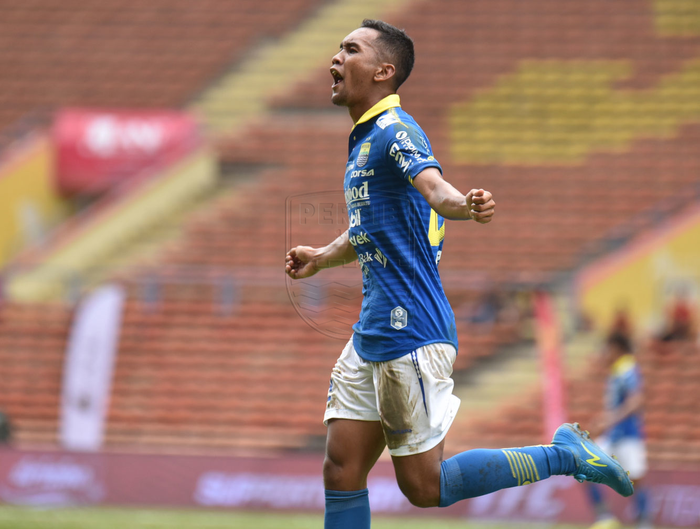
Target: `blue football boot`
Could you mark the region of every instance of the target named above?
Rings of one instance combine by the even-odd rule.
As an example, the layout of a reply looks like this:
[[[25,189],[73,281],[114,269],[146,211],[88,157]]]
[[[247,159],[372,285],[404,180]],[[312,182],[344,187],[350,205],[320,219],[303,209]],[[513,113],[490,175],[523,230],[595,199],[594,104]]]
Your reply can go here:
[[[627,473],[614,457],[610,457],[604,452],[591,440],[587,431],[582,431],[577,423],[565,423],[558,428],[553,437],[552,444],[570,451],[574,456],[576,464],[576,470],[573,474],[574,478],[580,482],[589,481],[606,485],[621,495],[627,497],[632,495],[634,491],[633,484]]]

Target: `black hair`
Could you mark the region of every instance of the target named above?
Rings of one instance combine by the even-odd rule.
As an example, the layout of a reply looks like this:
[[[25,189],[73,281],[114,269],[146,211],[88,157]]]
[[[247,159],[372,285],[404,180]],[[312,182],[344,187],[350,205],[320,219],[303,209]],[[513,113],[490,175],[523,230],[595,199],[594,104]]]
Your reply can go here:
[[[413,68],[415,60],[414,46],[413,41],[406,33],[406,32],[380,20],[364,19],[360,27],[373,29],[379,32],[378,40],[388,55],[391,62],[394,64],[396,71],[394,78],[396,84],[395,89],[399,88],[409,76]]]
[[[620,350],[626,353],[632,353],[632,345],[630,339],[626,335],[619,333],[614,333],[607,337],[607,344]]]

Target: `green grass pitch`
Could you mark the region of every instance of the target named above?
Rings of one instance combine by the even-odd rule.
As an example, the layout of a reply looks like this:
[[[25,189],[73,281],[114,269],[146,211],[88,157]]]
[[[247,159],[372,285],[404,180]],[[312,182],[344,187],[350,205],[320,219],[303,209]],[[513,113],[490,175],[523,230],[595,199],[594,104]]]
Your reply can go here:
[[[39,509],[5,506],[0,506],[0,529],[323,529],[322,515],[279,513],[271,514],[233,511],[219,512],[192,510],[164,510],[99,508]],[[515,525],[479,524],[456,520],[390,518],[375,516],[372,525],[373,529],[514,529]],[[531,529],[546,527],[550,529],[573,529],[574,526],[545,526],[527,525]]]

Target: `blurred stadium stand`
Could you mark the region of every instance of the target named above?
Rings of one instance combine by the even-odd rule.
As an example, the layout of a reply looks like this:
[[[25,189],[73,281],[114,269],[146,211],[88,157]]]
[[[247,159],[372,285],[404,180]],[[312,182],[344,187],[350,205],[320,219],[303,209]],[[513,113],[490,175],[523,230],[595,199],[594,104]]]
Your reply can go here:
[[[64,106],[189,108],[200,112],[218,159],[218,182],[197,197],[154,214],[146,230],[136,229],[72,269],[46,269],[62,286],[28,300],[14,299],[17,278],[50,262],[51,248],[72,246],[74,233],[93,221],[72,202],[62,210],[74,230],[49,232],[46,245],[15,253],[2,271],[4,300],[0,309],[0,352],[8,381],[0,388],[0,405],[12,419],[18,446],[56,445],[62,365],[74,302],[90,286],[109,279],[123,283],[128,292],[106,435],[107,449],[188,453],[248,449],[317,449],[326,430],[321,423],[329,374],[343,343],[308,327],[290,304],[281,267],[288,242],[322,244],[345,222],[337,208],[330,223],[298,224],[287,210],[289,196],[339,190],[350,122],[344,110],[330,108],[328,64],[339,40],[361,21],[363,10],[348,19],[349,2],[324,3],[319,0],[254,1],[64,2],[38,0],[4,11],[0,24],[0,144],[7,152]],[[387,20],[407,29],[417,43],[418,60],[413,76],[401,92],[403,106],[425,128],[448,179],[463,191],[479,186],[495,192],[498,220],[486,226],[449,224],[441,272],[456,313],[462,343],[456,379],[512,369],[514,357],[525,361],[517,369],[536,372],[529,326],[528,292],[543,285],[566,294],[578,270],[699,200],[700,185],[700,14],[674,0],[632,0],[576,2],[496,0],[379,3]],[[690,389],[700,370],[698,348],[659,357],[642,348],[641,356],[647,381],[648,429],[653,465],[700,463],[700,411]],[[543,442],[537,377],[525,376],[513,383],[518,397],[505,396],[503,377],[484,400],[490,419],[471,417],[465,401],[448,447],[453,451],[473,446]],[[569,384],[571,417],[586,423],[601,406],[602,377],[588,359],[596,341],[588,341],[573,366]],[[323,58],[303,58],[302,76],[280,67],[261,77],[243,66],[281,54],[290,42],[318,42]],[[121,197],[111,223],[143,212],[134,206],[145,194],[138,186]],[[490,290],[509,300],[485,320],[472,317]],[[253,77],[263,84],[243,95],[236,90]],[[319,19],[330,31],[318,36]],[[343,308],[358,308],[356,297]],[[568,337],[578,340],[573,323]],[[675,426],[665,427],[670,413]]]
[[[0,83],[2,87],[0,105],[0,129],[9,126],[40,108],[53,109],[65,106],[131,107],[181,107],[190,101],[263,39],[276,38],[308,16],[322,2],[318,0],[292,0],[286,3],[275,0],[205,1],[194,5],[185,1],[162,0],[145,3],[134,0],[119,2],[42,0],[5,6],[0,24]]]

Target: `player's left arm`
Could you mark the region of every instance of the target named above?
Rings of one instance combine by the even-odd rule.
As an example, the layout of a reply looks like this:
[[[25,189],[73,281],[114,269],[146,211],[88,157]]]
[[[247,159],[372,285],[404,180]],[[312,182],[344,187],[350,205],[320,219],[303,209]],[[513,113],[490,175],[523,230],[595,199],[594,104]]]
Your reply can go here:
[[[428,167],[413,178],[413,185],[421,193],[433,210],[444,218],[452,220],[468,220],[472,219],[480,223],[485,224],[491,221],[495,212],[495,202],[491,193],[482,189],[473,189],[464,195],[448,182],[444,180],[440,171],[435,167]]]
[[[600,430],[605,431],[632,415],[641,412],[643,407],[643,394],[641,390],[637,390],[627,396],[622,404],[617,409],[607,411],[604,415],[599,426]]]
[[[641,412],[643,408],[643,393],[640,373],[637,368],[630,370],[623,376],[621,381],[625,389],[625,394],[622,403],[614,409],[610,409],[604,414],[602,424],[604,429],[612,427],[634,414]]]

